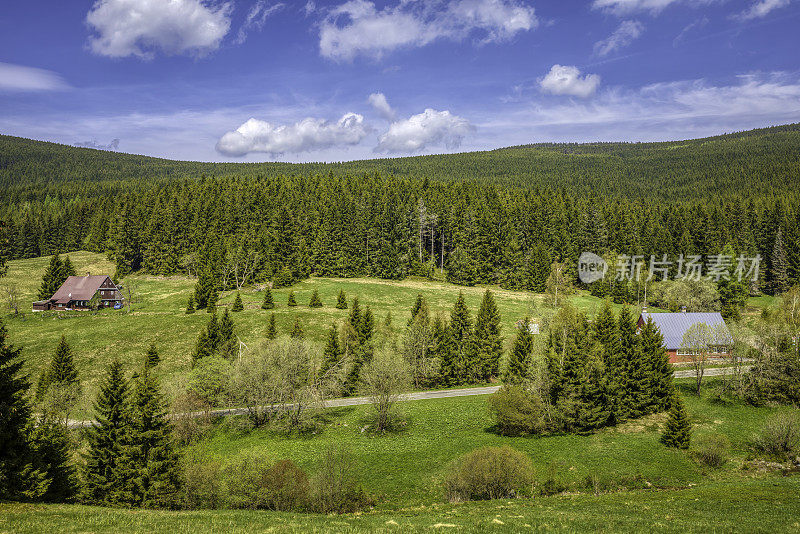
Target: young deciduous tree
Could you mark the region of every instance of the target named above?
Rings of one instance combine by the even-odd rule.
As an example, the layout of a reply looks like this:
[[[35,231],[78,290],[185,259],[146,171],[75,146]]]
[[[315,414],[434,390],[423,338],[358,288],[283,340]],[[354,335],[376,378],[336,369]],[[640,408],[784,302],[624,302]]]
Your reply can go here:
[[[361,389],[370,399],[375,412],[375,430],[382,433],[390,429],[396,416],[393,412],[393,408],[402,393],[410,387],[410,377],[407,365],[403,358],[391,348],[387,347],[378,351],[370,361],[366,363],[361,371]]]

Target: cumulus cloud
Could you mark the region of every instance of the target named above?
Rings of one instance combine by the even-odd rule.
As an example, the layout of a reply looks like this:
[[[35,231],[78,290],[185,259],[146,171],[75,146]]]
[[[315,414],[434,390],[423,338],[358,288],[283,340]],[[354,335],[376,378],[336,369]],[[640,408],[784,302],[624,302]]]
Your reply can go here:
[[[253,30],[261,30],[269,16],[285,7],[283,3],[279,3],[272,5],[267,5],[266,0],[259,0],[250,10],[243,24],[239,29],[236,39],[234,40],[234,44],[240,44],[244,43],[249,32]]]
[[[57,74],[48,70],[0,62],[0,92],[6,91],[13,92],[50,91],[64,89],[69,85]]]
[[[644,32],[644,25],[637,21],[633,20],[625,20],[619,26],[607,39],[596,42],[594,46],[594,53],[599,56],[604,56],[628,46]]]
[[[234,131],[229,131],[221,137],[216,146],[216,150],[226,156],[243,156],[250,153],[258,152],[276,156],[287,153],[296,154],[328,148],[356,145],[366,136],[369,130],[361,115],[354,113],[347,113],[334,123],[318,118],[307,118],[293,124],[285,125],[275,125],[268,122],[251,118]]]
[[[89,148],[103,150],[107,150],[114,151],[118,150],[121,139],[115,138],[108,144],[99,144],[96,139],[91,141],[79,142],[74,143],[75,147]]]
[[[407,153],[419,151],[431,146],[443,145],[449,149],[458,148],[464,137],[474,129],[467,119],[452,114],[448,111],[437,111],[433,109],[426,109],[424,112],[396,122],[392,123],[387,131],[379,137],[379,142],[375,152],[398,152]]]
[[[392,109],[383,93],[373,93],[368,98],[369,103],[380,116],[390,122],[394,120],[395,116],[394,110]]]
[[[320,26],[320,52],[322,56],[339,61],[348,61],[360,54],[377,57],[401,47],[422,47],[438,39],[461,40],[471,35],[476,35],[481,43],[498,42],[510,39],[519,32],[534,29],[538,24],[534,9],[515,0],[451,0],[433,3],[420,0],[402,0],[395,6],[378,10],[373,2],[366,0],[350,0],[331,10]]]
[[[542,90],[549,93],[559,95],[570,95],[582,98],[587,98],[595,93],[600,84],[600,76],[596,74],[587,74],[581,78],[581,72],[576,66],[563,66],[555,63],[546,76],[540,80],[539,85]]]
[[[742,21],[746,21],[765,17],[774,10],[787,6],[793,1],[791,0],[758,0],[752,4],[749,8],[743,11],[734,17]]]
[[[203,56],[217,49],[230,28],[230,13],[232,8],[230,3],[214,4],[201,0],[97,0],[87,15],[86,22],[96,33],[90,37],[89,46],[94,53],[110,57],[136,56],[147,59],[152,58],[158,50],[168,55],[187,54]]]

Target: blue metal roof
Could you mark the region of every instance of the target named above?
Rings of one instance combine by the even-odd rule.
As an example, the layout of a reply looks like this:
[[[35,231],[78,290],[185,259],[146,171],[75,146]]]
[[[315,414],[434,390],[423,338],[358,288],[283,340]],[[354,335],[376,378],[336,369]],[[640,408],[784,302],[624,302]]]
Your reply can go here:
[[[680,349],[682,344],[684,335],[690,327],[698,323],[704,323],[710,327],[714,328],[721,324],[724,325],[724,333],[727,337],[727,343],[732,342],[732,337],[728,328],[724,320],[719,312],[690,312],[668,313],[651,313],[645,312],[640,315],[645,322],[649,316],[659,329],[664,338],[664,347],[670,350],[675,350]]]

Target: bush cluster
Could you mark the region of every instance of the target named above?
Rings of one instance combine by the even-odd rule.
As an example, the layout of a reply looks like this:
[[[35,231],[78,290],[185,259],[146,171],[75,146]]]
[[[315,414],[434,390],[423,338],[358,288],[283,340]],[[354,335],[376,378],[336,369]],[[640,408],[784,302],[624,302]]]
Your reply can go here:
[[[760,432],[751,438],[751,448],[757,453],[781,461],[785,461],[800,454],[800,418],[796,412],[776,413],[769,418]]]
[[[527,455],[508,446],[500,447],[484,447],[466,454],[457,460],[444,480],[444,486],[447,497],[452,501],[495,499],[517,496],[529,492],[533,481],[533,467],[531,461]]]
[[[727,462],[730,448],[730,442],[727,437],[721,434],[708,434],[697,439],[694,446],[691,451],[691,456],[702,466],[714,468],[719,468]]]

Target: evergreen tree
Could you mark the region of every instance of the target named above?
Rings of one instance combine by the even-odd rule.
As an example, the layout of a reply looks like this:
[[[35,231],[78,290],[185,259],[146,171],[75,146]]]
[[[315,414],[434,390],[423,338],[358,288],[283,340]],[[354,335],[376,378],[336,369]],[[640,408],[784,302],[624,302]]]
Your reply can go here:
[[[597,353],[603,351],[600,347],[588,361],[582,385],[579,404],[577,408],[577,427],[585,431],[592,431],[612,424],[614,420],[612,412],[612,406],[602,362],[602,355]]]
[[[628,308],[624,307],[619,314],[618,325],[620,344],[620,357],[618,361],[623,367],[623,374],[618,393],[620,408],[620,414],[622,418],[637,418],[646,413],[649,405],[650,398],[648,389],[651,373],[649,366],[649,360],[641,350],[640,339],[636,332],[636,325]]]
[[[53,295],[63,283],[65,279],[60,279],[63,271],[63,264],[58,252],[52,256],[48,265],[45,270],[40,288],[38,294],[38,299],[43,300],[50,299]]]
[[[235,312],[239,312],[244,310],[244,308],[240,293],[237,291],[235,299],[232,307],[232,311]]]
[[[673,375],[673,368],[669,361],[669,356],[663,345],[663,337],[653,321],[649,316],[639,333],[639,347],[643,357],[647,360],[646,366],[649,370],[649,382],[647,390],[649,403],[648,412],[653,413],[664,411],[669,408],[671,400],[674,394]]]
[[[420,309],[427,306],[425,299],[421,293],[419,293],[413,306],[411,311],[411,315],[407,324],[407,325],[411,325]]]
[[[173,442],[172,427],[169,422],[167,408],[156,378],[146,366],[142,374],[136,379],[131,414],[131,463],[133,468],[132,489],[133,504],[146,507],[164,507],[173,505],[181,483],[180,458]]]
[[[781,294],[789,289],[788,269],[788,263],[785,246],[783,240],[781,227],[779,227],[776,233],[772,253],[770,257],[770,288],[776,296]]]
[[[290,291],[288,296],[287,305],[287,306],[292,307],[298,306],[297,305],[297,303],[295,299],[294,292]]]
[[[206,309],[207,313],[212,313],[212,314],[216,313],[216,309],[219,296],[217,289],[213,288],[210,292],[206,304]]]
[[[465,301],[463,292],[460,292],[451,314],[448,325],[445,344],[441,356],[441,379],[445,385],[451,386],[464,384],[468,382],[470,371],[468,365],[474,361],[475,353],[475,346],[471,319]]]
[[[201,269],[198,275],[198,279],[195,286],[194,298],[196,309],[203,309],[209,306],[216,304],[216,275],[209,264]]]
[[[276,318],[274,313],[271,313],[266,333],[266,338],[271,340],[276,338],[277,334],[276,323]]]
[[[335,322],[331,327],[323,354],[323,362],[319,372],[320,376],[323,376],[340,361],[342,354],[339,342],[339,334]]]
[[[357,296],[353,299],[351,307],[348,320],[350,325],[358,332],[361,321],[361,312],[359,304],[359,300]]]
[[[68,256],[66,256],[60,266],[60,269],[58,274],[58,278],[60,281],[58,284],[59,287],[69,276],[76,276],[76,271]]]
[[[64,422],[56,419],[43,412],[32,434],[32,440],[34,445],[38,468],[45,476],[48,481],[47,490],[38,498],[47,502],[64,502],[72,498],[77,491],[78,485],[74,466],[71,460],[71,444],[67,428]]]
[[[152,368],[156,366],[160,363],[160,357],[157,349],[154,343],[151,343],[146,354],[145,363],[146,367]]]
[[[64,335],[62,335],[50,365],[41,377],[37,386],[36,399],[40,401],[44,399],[47,392],[54,388],[59,388],[66,392],[69,390],[69,395],[61,401],[76,401],[80,393],[80,384],[71,349]]]
[[[476,345],[476,360],[473,364],[475,371],[481,370],[475,375],[479,380],[487,381],[491,378],[499,376],[499,363],[503,352],[500,323],[501,318],[491,291],[486,290],[477,315],[474,334]]]
[[[218,333],[218,340],[215,349],[216,352],[224,358],[232,358],[235,354],[237,350],[237,341],[234,332],[234,322],[227,308],[226,308],[222,318],[219,322]]]
[[[296,316],[294,324],[290,333],[290,337],[295,338],[303,338],[303,330],[298,316],[297,318]]]
[[[664,432],[661,437],[661,441],[665,446],[681,449],[688,449],[690,444],[691,432],[691,425],[688,414],[685,409],[679,397],[675,394],[672,399],[668,418]]]
[[[529,326],[530,322],[528,318],[524,318],[520,326],[518,326],[513,347],[510,353],[504,378],[505,383],[520,383],[527,378],[528,370],[533,347],[533,336],[530,332]]]
[[[190,295],[188,299],[186,311],[186,314],[191,314],[195,313],[194,299],[194,295]]]
[[[89,504],[121,505],[131,503],[133,499],[132,490],[133,467],[131,463],[131,442],[132,438],[131,417],[129,401],[129,385],[124,375],[121,363],[116,359],[108,368],[107,373],[94,406],[96,423],[87,431],[88,451],[85,455],[85,467],[83,473],[83,486],[82,499]]]
[[[45,474],[34,466],[34,453],[30,440],[29,430],[31,411],[27,399],[27,392],[30,386],[27,380],[21,373],[23,366],[21,358],[21,349],[7,343],[7,328],[0,320],[0,494],[5,499],[27,499],[39,497],[46,491],[48,484]]]
[[[374,318],[370,306],[366,306],[362,314],[361,315],[358,328],[359,340],[361,344],[367,343],[371,339],[374,332]]]
[[[619,324],[611,308],[610,304],[607,299],[595,319],[593,325],[593,337],[602,347],[603,366],[608,380],[608,385],[612,399],[612,411],[616,419],[620,415],[623,408],[620,403],[620,398],[624,393],[625,371],[625,360],[623,359],[619,328]]]
[[[314,289],[311,298],[310,297],[309,307],[314,308],[318,308],[323,306],[323,304],[321,300],[317,289]]]
[[[338,295],[336,307],[338,309],[347,309],[348,306],[347,303],[345,292],[341,289]]]
[[[275,305],[273,300],[273,296],[270,288],[268,287],[265,292],[264,298],[260,309],[268,310],[266,309],[274,309]]]

